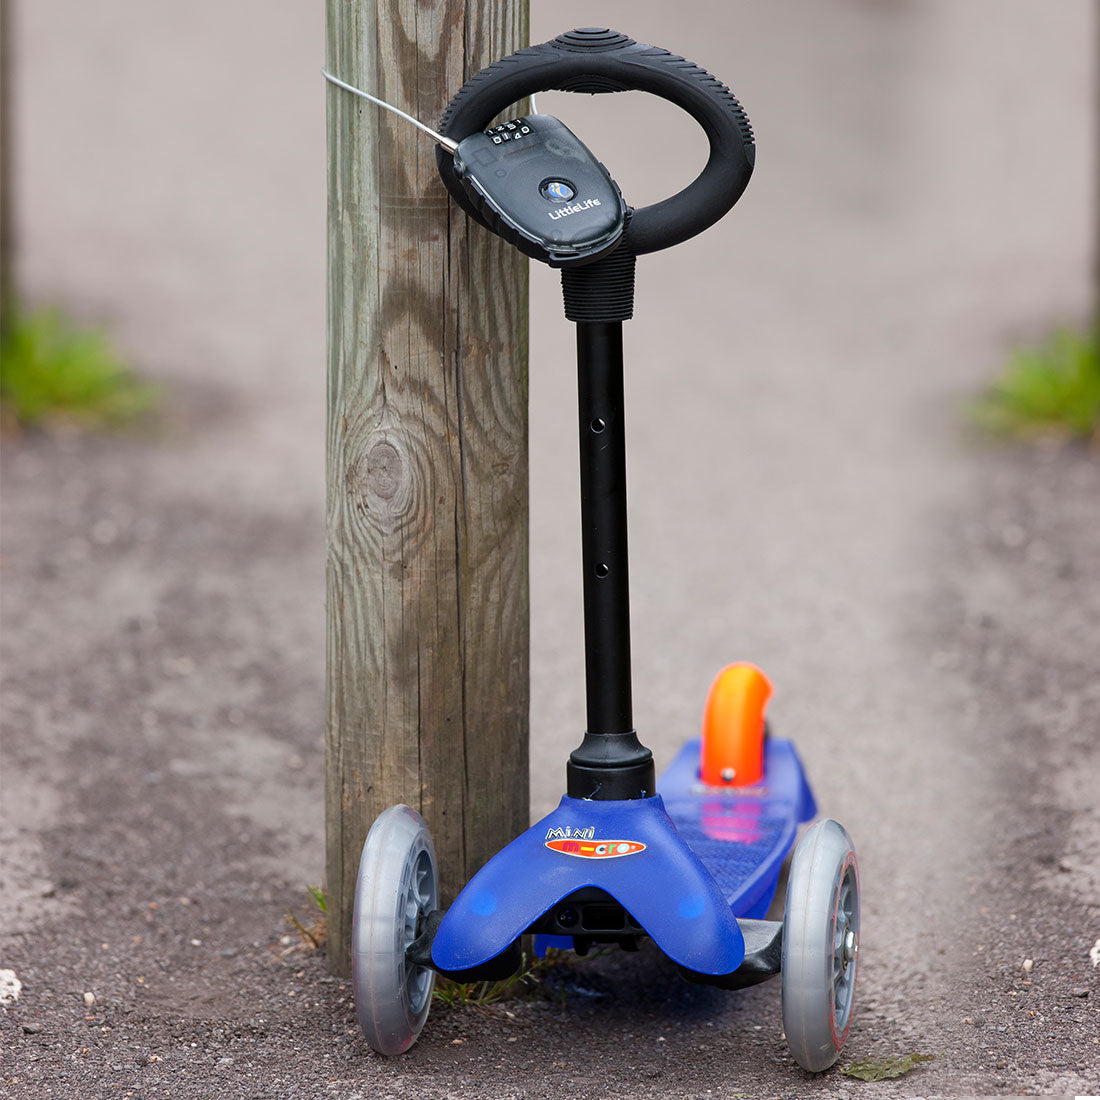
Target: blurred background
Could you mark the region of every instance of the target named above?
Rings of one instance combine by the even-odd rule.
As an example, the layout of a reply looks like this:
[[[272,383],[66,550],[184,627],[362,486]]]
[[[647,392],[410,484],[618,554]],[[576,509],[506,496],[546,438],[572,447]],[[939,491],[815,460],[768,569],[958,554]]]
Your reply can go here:
[[[1023,464],[975,429],[969,409],[1018,346],[1040,342],[1059,325],[1085,329],[1095,304],[1097,17],[1091,0],[786,0],[708,4],[565,0],[532,6],[532,42],[574,26],[608,25],[683,54],[723,78],[743,103],[757,133],[757,172],[734,212],[705,236],[639,263],[636,317],[626,330],[635,682],[638,730],[663,765],[697,727],[708,683],[723,663],[750,658],[774,679],[773,725],[797,738],[824,811],[846,822],[865,861],[868,996],[886,1019],[903,999],[933,1019],[948,976],[932,944],[951,943],[959,905],[973,902],[975,866],[990,867],[1018,781],[1007,740],[1028,713],[1005,685],[1029,683],[1027,702],[1081,735],[1096,699],[1092,573],[1042,527],[1040,505],[1016,509],[1013,486],[1047,463],[1042,502],[1060,485],[1078,510],[1063,520],[1069,547],[1097,490],[1095,451],[1042,448]],[[56,302],[76,321],[105,326],[124,361],[162,388],[157,438],[6,429],[3,453],[5,718],[6,898],[16,926],[66,918],[66,892],[40,893],[79,830],[112,831],[179,893],[234,880],[256,911],[225,910],[226,928],[262,922],[323,868],[325,117],[323,4],[7,1],[10,140],[4,168],[19,297],[27,307]],[[557,274],[531,265],[532,810],[545,813],[559,798],[563,760],[584,725],[572,330],[562,319]],[[663,197],[693,178],[705,159],[705,140],[675,108],[636,93],[587,98],[554,93],[539,98],[599,153],[635,206]],[[1040,674],[1022,640],[1044,631],[1054,668]],[[1046,756],[1051,772],[1080,772],[1080,743]],[[1070,784],[1054,801],[1090,812]],[[1054,605],[1021,599],[1030,584]]]

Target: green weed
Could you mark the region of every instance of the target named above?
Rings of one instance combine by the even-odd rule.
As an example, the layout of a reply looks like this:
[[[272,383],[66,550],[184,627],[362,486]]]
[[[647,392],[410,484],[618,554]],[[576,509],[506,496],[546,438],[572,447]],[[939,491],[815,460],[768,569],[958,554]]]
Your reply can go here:
[[[327,940],[327,892],[323,886],[307,886],[307,891],[315,911],[307,914],[304,921],[299,919],[294,912],[285,913],[285,919],[299,935],[301,942],[292,946],[288,951],[315,951],[323,948]]]
[[[139,379],[124,362],[103,331],[77,326],[56,308],[46,308],[32,312],[13,310],[6,318],[6,330],[0,339],[0,402],[7,420],[28,428],[59,419],[91,428],[123,426],[154,407],[159,395],[155,387]]]
[[[1029,438],[1051,435],[1100,441],[1100,326],[1083,334],[1061,329],[1039,347],[1018,350],[1011,358],[1004,372],[972,409],[975,421],[994,434],[1002,437]]]
[[[441,977],[437,979],[433,997],[440,1003],[451,1008],[469,1007],[482,1008],[534,990],[545,976],[560,965],[568,953],[550,947],[543,959],[537,957],[528,962],[528,956],[524,952],[519,970],[508,978],[499,981],[463,983]]]
[[[499,981],[464,983],[441,977],[437,979],[432,998],[449,1008],[471,1007],[483,1008],[526,991],[536,980],[535,971],[541,960],[536,959],[534,965],[528,967],[525,953],[520,968],[514,975]]]
[[[327,892],[325,888],[321,886],[307,886],[307,891],[317,909],[322,913],[327,915]]]

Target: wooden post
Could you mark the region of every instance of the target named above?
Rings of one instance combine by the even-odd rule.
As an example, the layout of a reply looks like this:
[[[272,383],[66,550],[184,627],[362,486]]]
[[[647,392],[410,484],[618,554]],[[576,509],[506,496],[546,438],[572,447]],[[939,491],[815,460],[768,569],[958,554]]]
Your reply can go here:
[[[329,211],[328,253],[327,604],[327,872],[330,966],[348,971],[351,907],[361,845],[376,814],[401,801],[423,813],[435,840],[446,902],[490,855],[528,824],[529,630],[527,408],[527,260],[467,218],[449,199],[437,176],[433,141],[405,121],[331,85],[327,92]],[[527,0],[327,0],[327,66],[330,72],[435,126],[450,96],[479,68],[527,43]]]

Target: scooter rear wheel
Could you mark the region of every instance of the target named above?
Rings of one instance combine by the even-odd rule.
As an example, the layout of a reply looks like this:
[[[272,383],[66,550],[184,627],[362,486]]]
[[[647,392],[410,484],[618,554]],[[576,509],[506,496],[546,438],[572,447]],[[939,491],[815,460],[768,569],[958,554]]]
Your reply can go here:
[[[429,830],[420,815],[406,805],[396,805],[384,811],[374,822],[363,846],[357,879],[352,922],[352,975],[358,1021],[369,1045],[379,1053],[392,1056],[405,1052],[416,1040],[428,1016],[436,974],[428,968],[408,964],[405,952],[418,936],[422,917],[439,906],[435,854]]]
[[[708,786],[737,787],[752,785],[762,779],[765,729],[765,708],[772,691],[771,683],[760,669],[749,663],[737,663],[726,666],[718,673],[710,688],[704,710],[700,770],[702,782]]]
[[[801,839],[795,851],[789,876],[784,919],[782,965],[782,1015],[787,1041],[794,1058],[803,1069],[817,1073],[831,1066],[838,1058],[849,1030],[856,978],[859,932],[859,888],[858,867],[851,839],[839,823],[827,819],[815,823]]]

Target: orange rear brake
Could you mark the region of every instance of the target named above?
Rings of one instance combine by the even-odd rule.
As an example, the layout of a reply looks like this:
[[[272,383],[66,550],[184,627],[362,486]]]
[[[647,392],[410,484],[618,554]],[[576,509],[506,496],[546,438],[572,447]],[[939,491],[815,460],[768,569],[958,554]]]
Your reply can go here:
[[[759,782],[763,775],[764,711],[773,688],[762,671],[750,663],[734,663],[723,668],[712,683],[704,708],[701,760],[701,780],[705,785],[720,787],[743,787]]]

